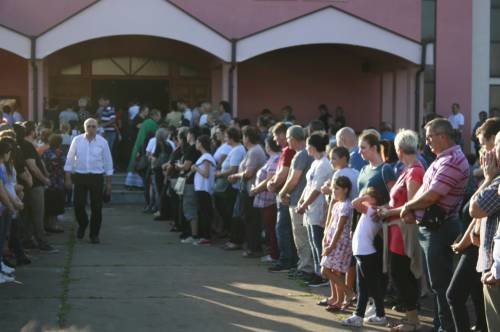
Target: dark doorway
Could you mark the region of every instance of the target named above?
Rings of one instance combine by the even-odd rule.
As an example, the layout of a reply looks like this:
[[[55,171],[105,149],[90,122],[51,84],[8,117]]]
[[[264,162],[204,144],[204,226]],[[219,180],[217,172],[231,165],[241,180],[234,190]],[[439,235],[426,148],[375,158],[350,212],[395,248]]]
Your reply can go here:
[[[169,84],[168,80],[138,79],[92,79],[92,100],[97,100],[101,95],[105,95],[109,97],[112,104],[118,109],[128,109],[130,102],[136,99],[141,103],[144,103],[159,109],[164,113],[168,111],[170,94],[169,91]]]

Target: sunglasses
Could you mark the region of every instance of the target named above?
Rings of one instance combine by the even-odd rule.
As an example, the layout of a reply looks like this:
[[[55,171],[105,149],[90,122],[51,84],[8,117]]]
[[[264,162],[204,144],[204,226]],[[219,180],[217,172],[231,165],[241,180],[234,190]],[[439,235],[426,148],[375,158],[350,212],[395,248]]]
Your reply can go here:
[[[86,128],[97,128],[97,126],[95,125],[87,125]]]

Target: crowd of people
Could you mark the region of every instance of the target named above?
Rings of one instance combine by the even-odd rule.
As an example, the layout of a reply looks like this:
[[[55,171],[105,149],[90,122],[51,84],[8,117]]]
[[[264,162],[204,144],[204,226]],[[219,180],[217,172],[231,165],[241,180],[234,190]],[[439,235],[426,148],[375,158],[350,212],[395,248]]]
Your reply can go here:
[[[495,111],[488,118],[482,114],[473,134],[477,152],[466,155],[463,151],[463,125],[458,104],[454,104],[449,119],[435,114],[426,117],[421,133],[406,129],[395,132],[389,123],[357,133],[348,126],[341,106],[331,115],[325,105],[318,106],[319,118],[304,126],[297,125],[291,106],[283,107],[283,120],[276,122],[271,111],[262,110],[254,127],[248,120],[232,119],[230,105],[222,101],[216,108],[206,101],[191,110],[184,101],[177,101],[166,115],[156,109],[134,103],[129,107],[127,133],[130,153],[126,182],[128,188],[144,188],[145,202],[144,213],[153,213],[155,221],[170,220],[182,243],[203,246],[213,245],[221,238],[228,239],[221,248],[231,251],[241,250],[243,258],[256,258],[270,264],[268,271],[304,281],[311,287],[330,286],[330,295],[317,303],[332,312],[354,309],[351,316],[341,321],[343,325],[355,327],[371,324],[386,325],[385,302],[390,295],[397,310],[406,312],[406,318],[391,328],[395,331],[414,331],[420,328],[418,312],[420,295],[429,287],[435,298],[435,329],[441,331],[471,331],[466,302],[470,294],[474,304],[477,331],[493,331],[500,326],[500,227],[500,119]],[[65,208],[48,202],[70,201],[71,190],[64,190],[72,180],[64,178],[65,149],[72,134],[70,121],[61,121],[59,135],[48,125],[36,126],[30,121],[0,132],[0,200],[3,206],[0,244],[7,240],[19,265],[29,261],[22,248],[54,249],[47,243],[44,231],[58,231],[57,216]],[[107,141],[111,152],[121,135],[109,98],[103,97],[94,120],[78,113],[74,121],[85,121],[85,132],[93,129]],[[7,282],[14,272],[3,258],[1,278]],[[113,171],[110,161],[102,172],[109,176]],[[71,152],[78,139],[73,138],[68,158],[75,158]],[[453,254],[461,256],[455,269]],[[45,207],[45,214],[33,213]]]

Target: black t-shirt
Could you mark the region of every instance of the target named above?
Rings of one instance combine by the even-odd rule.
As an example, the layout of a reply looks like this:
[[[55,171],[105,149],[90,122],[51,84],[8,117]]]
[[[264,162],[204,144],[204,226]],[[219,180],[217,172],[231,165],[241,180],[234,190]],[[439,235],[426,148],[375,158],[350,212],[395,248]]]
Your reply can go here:
[[[41,159],[33,145],[33,144],[25,140],[24,139],[21,143],[20,141],[20,147],[25,160],[34,159],[37,167],[43,172],[43,165]],[[43,186],[44,184],[30,172],[32,176],[33,180],[33,187]]]
[[[195,148],[195,145],[188,145],[184,150],[183,157],[182,161],[191,161],[193,165],[195,164],[197,160],[201,157],[201,153]],[[194,184],[194,173],[192,173],[186,180],[186,184]]]

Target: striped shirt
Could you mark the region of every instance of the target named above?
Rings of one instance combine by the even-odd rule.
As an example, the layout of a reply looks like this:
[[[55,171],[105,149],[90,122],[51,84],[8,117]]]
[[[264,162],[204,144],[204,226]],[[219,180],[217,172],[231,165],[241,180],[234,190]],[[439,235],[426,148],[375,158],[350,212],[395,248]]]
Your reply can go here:
[[[112,121],[112,123],[106,126],[104,126],[104,130],[107,131],[114,131],[116,130],[115,126],[115,122],[116,116],[114,108],[110,106],[108,106],[102,110],[101,116],[100,118],[102,122],[107,122]]]
[[[438,205],[444,209],[449,217],[457,217],[465,192],[466,185],[469,177],[469,164],[459,145],[447,149],[440,153],[426,171],[423,179],[423,183],[416,194],[416,198],[430,190],[441,195]],[[424,210],[417,210],[415,213],[417,219],[421,220]]]
[[[480,273],[484,272],[490,268],[493,262],[493,246],[495,234],[496,234],[500,218],[500,199],[498,195],[498,188],[500,184],[500,176],[497,176],[492,182],[491,184],[478,193],[475,199],[477,204],[487,215],[489,216],[481,219],[480,235],[480,242],[478,258],[476,269]]]

